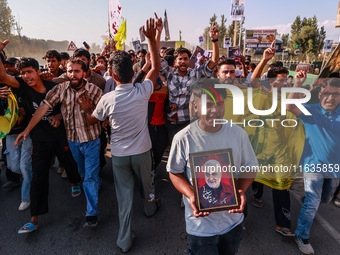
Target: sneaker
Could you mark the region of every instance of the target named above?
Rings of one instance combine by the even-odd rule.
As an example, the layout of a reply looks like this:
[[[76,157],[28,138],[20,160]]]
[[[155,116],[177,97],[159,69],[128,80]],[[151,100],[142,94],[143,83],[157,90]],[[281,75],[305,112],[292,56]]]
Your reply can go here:
[[[30,201],[27,202],[23,201],[22,201],[18,209],[19,211],[23,211],[29,208],[30,206]]]
[[[314,250],[310,243],[309,244],[309,239],[301,239],[297,237],[294,237],[294,239],[298,246],[299,250],[303,253],[308,255],[313,254],[314,254]]]
[[[61,175],[61,177],[65,179],[68,178],[67,174],[65,170],[64,169]]]
[[[93,228],[97,227],[98,224],[97,220],[97,216],[86,216],[86,221],[84,225],[83,224],[83,228]]]
[[[18,182],[9,181],[7,182],[3,185],[3,188],[15,188],[20,186],[21,184]]]
[[[336,198],[332,200],[333,204],[338,207],[340,207],[340,200],[337,196]]]

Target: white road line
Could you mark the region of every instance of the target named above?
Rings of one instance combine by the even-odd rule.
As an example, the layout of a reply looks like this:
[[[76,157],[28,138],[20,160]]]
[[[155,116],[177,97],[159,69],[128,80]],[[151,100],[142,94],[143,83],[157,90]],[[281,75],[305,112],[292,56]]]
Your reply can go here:
[[[340,233],[329,224],[327,220],[325,220],[318,212],[315,217],[320,223],[323,228],[340,244]],[[292,190],[290,192],[297,201],[301,204],[301,198],[297,193]]]

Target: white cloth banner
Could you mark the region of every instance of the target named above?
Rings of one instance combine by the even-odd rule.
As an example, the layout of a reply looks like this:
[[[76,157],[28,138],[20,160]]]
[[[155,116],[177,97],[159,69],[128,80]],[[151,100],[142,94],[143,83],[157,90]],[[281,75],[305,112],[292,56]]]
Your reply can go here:
[[[108,0],[109,14],[109,18],[110,28],[109,32],[114,36],[116,35],[120,26],[122,18],[122,12],[121,7],[120,0]]]

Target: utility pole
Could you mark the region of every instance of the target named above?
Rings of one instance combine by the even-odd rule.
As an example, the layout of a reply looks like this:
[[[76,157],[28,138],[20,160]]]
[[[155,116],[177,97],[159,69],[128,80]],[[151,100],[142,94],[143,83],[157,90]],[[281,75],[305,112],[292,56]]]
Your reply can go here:
[[[238,21],[234,20],[234,32],[233,45],[236,46],[236,45],[237,41],[236,43],[237,35],[237,22]]]
[[[21,30],[24,28],[20,27],[20,23],[19,26],[17,22],[15,23],[16,27],[15,29],[17,32],[21,43]]]

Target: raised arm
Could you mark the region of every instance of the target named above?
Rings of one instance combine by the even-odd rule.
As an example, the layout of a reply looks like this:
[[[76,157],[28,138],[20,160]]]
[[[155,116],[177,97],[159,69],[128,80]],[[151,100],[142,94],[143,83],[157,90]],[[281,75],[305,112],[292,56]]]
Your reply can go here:
[[[158,50],[160,47],[160,41],[161,35],[163,28],[163,23],[161,18],[158,18],[157,14],[155,13],[154,13],[156,20],[156,40]]]
[[[269,48],[268,48],[264,51],[262,60],[260,62],[255,69],[252,75],[251,80],[252,88],[255,88],[260,87],[260,83],[259,80],[261,77],[263,70],[267,64],[269,60],[273,58],[275,55],[276,50],[275,49],[275,41],[274,41]]]
[[[159,48],[157,47],[156,30],[156,26],[154,18],[150,18],[146,23],[146,29],[143,25],[143,31],[144,35],[148,38],[149,42],[151,59],[151,63],[152,67],[148,74],[147,74],[145,79],[150,79],[152,82],[155,89],[156,85],[157,78],[159,74],[160,69],[160,65]],[[158,19],[157,22],[159,22]]]
[[[294,88],[301,88],[307,77],[305,72],[304,71],[300,71],[296,74],[295,79]],[[286,109],[293,113],[296,117],[300,117],[302,113],[302,111],[294,104],[287,104]],[[298,98],[299,93],[293,93],[295,92],[288,94],[288,99],[293,99]]]
[[[2,61],[0,57],[0,82],[3,83],[4,83],[12,87],[18,88],[20,85],[18,81],[12,76],[7,74]],[[9,42],[9,40],[6,40],[3,42],[0,41],[0,51],[4,49]]]
[[[219,51],[218,40],[219,32],[217,28],[215,26],[215,22],[214,22],[211,27],[210,30],[209,35],[212,41],[213,51],[212,58],[209,62],[208,64],[208,68],[211,70],[217,66],[219,59]]]

